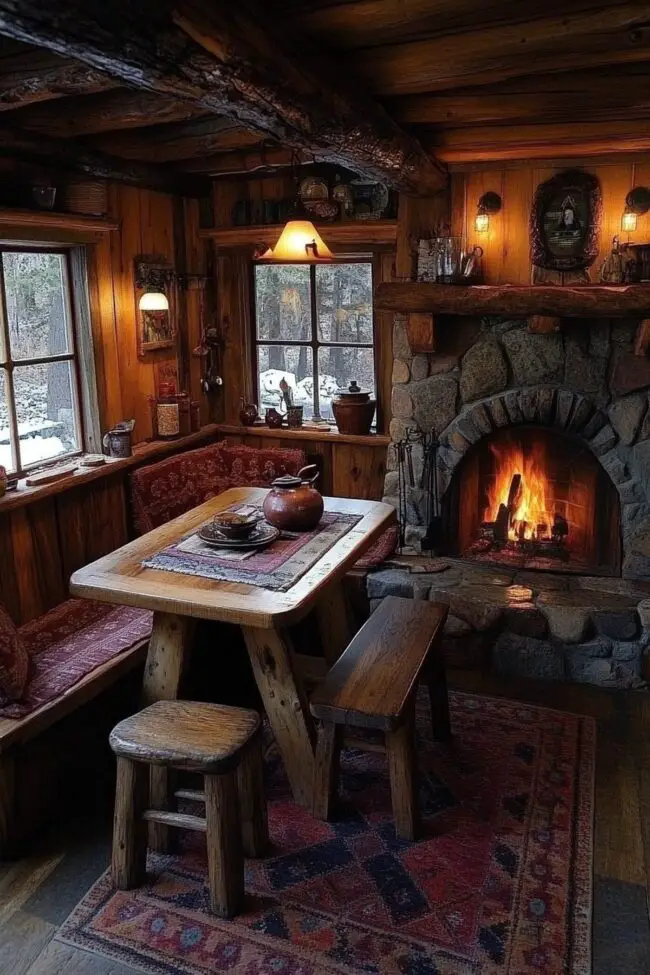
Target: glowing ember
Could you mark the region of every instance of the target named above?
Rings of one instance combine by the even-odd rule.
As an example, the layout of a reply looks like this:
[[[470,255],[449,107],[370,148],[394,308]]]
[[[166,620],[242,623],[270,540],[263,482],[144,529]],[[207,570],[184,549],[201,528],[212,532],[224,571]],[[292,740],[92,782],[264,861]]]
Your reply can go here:
[[[554,501],[553,488],[544,472],[546,466],[543,447],[537,443],[525,454],[520,445],[493,445],[489,446],[495,457],[496,465],[495,480],[488,490],[488,506],[485,512],[484,521],[496,521],[500,505],[511,507],[512,513],[508,530],[509,540],[550,538],[553,521]]]

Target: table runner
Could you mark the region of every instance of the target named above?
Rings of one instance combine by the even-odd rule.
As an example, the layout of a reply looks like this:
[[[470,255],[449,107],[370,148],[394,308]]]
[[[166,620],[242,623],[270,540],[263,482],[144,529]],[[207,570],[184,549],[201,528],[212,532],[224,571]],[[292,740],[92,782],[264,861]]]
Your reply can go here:
[[[244,583],[280,592],[287,591],[338,541],[348,533],[364,516],[329,511],[324,513],[316,529],[307,533],[282,533],[279,539],[264,549],[248,551],[219,550],[199,539],[198,528],[178,541],[141,562],[144,567],[197,576],[217,581]],[[233,505],[229,510],[249,513],[252,506]],[[209,519],[202,524],[209,524],[213,519]]]

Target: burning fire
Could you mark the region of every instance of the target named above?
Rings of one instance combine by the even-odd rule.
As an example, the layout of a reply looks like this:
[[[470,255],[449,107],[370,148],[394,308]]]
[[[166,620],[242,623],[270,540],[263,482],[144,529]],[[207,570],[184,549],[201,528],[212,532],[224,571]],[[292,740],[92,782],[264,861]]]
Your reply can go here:
[[[545,460],[543,448],[536,443],[525,455],[520,445],[490,446],[496,460],[496,474],[494,482],[488,490],[488,505],[485,515],[485,521],[495,521],[501,504],[513,507],[508,532],[509,540],[550,538],[553,521],[554,500],[552,485],[544,474]]]

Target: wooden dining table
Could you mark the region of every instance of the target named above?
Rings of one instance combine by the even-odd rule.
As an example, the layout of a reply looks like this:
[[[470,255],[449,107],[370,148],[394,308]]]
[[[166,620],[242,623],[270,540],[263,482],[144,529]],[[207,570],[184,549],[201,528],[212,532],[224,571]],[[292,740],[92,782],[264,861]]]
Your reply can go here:
[[[176,698],[191,649],[195,620],[204,619],[240,625],[259,691],[282,757],[294,798],[300,805],[311,805],[315,737],[297,654],[293,648],[289,628],[315,609],[327,670],[336,660],[353,635],[342,587],[342,577],[395,519],[395,509],[381,502],[339,498],[324,498],[325,511],[355,515],[361,518],[285,591],[272,591],[261,585],[221,581],[143,566],[143,562],[210,522],[218,511],[240,504],[261,506],[267,489],[242,487],[231,489],[73,573],[69,589],[76,596],[152,610],[154,617],[143,682],[143,704]],[[152,778],[152,803],[161,802],[164,809],[168,787],[165,770],[160,768]],[[214,654],[227,653],[229,648],[215,641]]]

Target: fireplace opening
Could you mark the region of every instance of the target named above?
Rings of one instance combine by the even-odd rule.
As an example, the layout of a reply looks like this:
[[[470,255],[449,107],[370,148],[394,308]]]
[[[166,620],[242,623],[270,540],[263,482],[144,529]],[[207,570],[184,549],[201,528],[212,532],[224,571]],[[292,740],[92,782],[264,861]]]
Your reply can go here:
[[[446,552],[460,557],[521,568],[604,575],[620,575],[621,559],[620,514],[618,494],[611,480],[594,455],[585,444],[567,435],[540,426],[499,430],[474,445],[455,469],[450,486],[443,499],[442,513]]]

